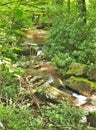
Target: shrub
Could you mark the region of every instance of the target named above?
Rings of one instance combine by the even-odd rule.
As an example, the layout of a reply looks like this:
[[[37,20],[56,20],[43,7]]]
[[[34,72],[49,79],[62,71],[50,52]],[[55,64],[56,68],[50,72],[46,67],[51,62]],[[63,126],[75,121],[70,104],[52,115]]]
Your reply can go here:
[[[83,115],[84,115],[83,111],[79,110],[78,109],[73,107],[68,103],[62,103],[64,104],[54,105],[51,107],[46,107],[42,108],[45,110],[43,110],[45,113],[44,112],[45,120],[49,121],[45,124],[47,125],[44,127],[48,129],[61,130],[66,130],[75,129],[73,130],[77,129],[76,130],[80,128],[81,127],[80,125],[80,121]]]
[[[65,104],[54,105],[50,107],[48,106],[43,106],[41,109],[42,115],[39,114],[38,110],[36,111],[35,109],[35,111],[31,109],[26,110],[14,107],[4,106],[0,105],[0,121],[6,130],[8,129],[15,130],[20,130],[18,129],[27,130],[46,130],[52,130],[50,129],[59,130],[67,130],[74,129],[78,130],[80,128],[86,128],[86,124],[84,124],[80,123],[81,117],[85,115],[82,111],[69,105],[68,103],[63,103]]]
[[[63,68],[62,70],[63,74],[65,73],[68,67],[68,64],[74,61],[82,63],[90,64],[91,63],[96,63],[96,37],[95,19],[94,17],[91,21],[90,17],[85,25],[84,20],[80,18],[78,14],[75,14],[77,13],[73,11],[69,13],[63,12],[57,15],[53,21],[53,26],[52,28],[49,36],[46,43],[47,47],[46,46],[47,56],[58,65],[63,63]]]
[[[4,107],[5,106],[0,106],[0,121],[3,125],[6,130],[10,130],[8,129],[15,130],[21,130],[19,129],[25,130],[26,129],[27,130],[28,126],[30,129],[30,117],[29,119],[30,115],[31,113],[32,115],[31,111],[23,110],[18,109],[9,107],[8,106]]]

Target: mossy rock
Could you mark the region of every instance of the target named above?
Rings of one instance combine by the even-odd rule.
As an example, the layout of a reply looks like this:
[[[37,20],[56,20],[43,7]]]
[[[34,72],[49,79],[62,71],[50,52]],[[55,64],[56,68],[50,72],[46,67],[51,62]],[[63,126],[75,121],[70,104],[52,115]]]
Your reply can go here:
[[[47,101],[45,100],[59,103],[65,102],[63,101],[67,101],[71,103],[72,103],[72,99],[71,95],[67,94],[66,93],[61,91],[56,88],[51,86],[50,84],[46,83],[36,89],[36,93],[35,93],[37,96],[38,97],[44,101]]]
[[[68,71],[66,73],[66,77],[73,76],[87,77],[89,80],[96,81],[96,64],[94,64],[90,66],[88,66],[88,65],[74,62],[72,63],[71,64],[69,67]]]
[[[83,95],[88,96],[93,93],[96,93],[96,83],[95,83],[84,78],[81,78],[72,76],[71,78],[70,76],[70,78],[66,80],[66,86],[67,86],[72,89]]]
[[[85,74],[87,69],[87,65],[74,62],[72,63],[70,64],[72,65],[70,65],[68,70],[66,74],[68,76],[73,76],[71,75],[78,76],[83,76],[87,74]]]
[[[96,81],[96,64],[92,65],[88,68],[87,75],[88,79],[95,81]]]

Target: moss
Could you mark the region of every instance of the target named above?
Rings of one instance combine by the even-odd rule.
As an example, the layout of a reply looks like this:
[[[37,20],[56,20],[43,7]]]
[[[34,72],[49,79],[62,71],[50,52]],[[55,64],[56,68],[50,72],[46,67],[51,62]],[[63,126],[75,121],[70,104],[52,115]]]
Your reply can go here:
[[[93,65],[92,65],[88,68],[87,77],[91,80],[96,81],[96,64],[95,64]]]
[[[84,78],[79,78],[72,76],[72,77],[66,80],[66,85],[76,91],[77,91],[82,94],[87,96],[93,92],[94,91],[96,91],[96,83],[88,80]]]
[[[78,63],[71,63],[71,66],[70,64],[69,69],[66,74],[69,75],[73,75],[80,76],[85,75],[86,71],[87,65]]]

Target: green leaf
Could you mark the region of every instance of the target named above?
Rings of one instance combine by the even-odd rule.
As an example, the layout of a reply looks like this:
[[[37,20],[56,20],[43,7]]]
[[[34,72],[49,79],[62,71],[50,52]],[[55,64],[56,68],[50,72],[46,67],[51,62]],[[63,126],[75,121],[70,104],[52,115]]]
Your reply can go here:
[[[0,21],[0,27],[4,26],[6,24],[4,22]]]
[[[15,17],[18,18],[19,18],[23,16],[23,11],[20,9],[16,9],[16,10],[15,14],[16,12]]]
[[[12,31],[17,34],[24,35],[24,31],[22,31],[18,29]]]

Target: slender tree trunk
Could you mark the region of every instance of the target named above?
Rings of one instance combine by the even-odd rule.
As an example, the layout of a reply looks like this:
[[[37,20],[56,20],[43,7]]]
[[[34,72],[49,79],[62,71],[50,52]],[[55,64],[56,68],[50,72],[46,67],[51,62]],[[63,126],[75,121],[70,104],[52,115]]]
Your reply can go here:
[[[84,19],[85,24],[86,22],[86,4],[85,0],[82,0],[82,12]]]
[[[68,5],[68,12],[70,12],[70,0],[67,1]]]
[[[78,6],[80,13],[80,17],[83,18],[84,23],[86,23],[86,0],[78,0]]]

